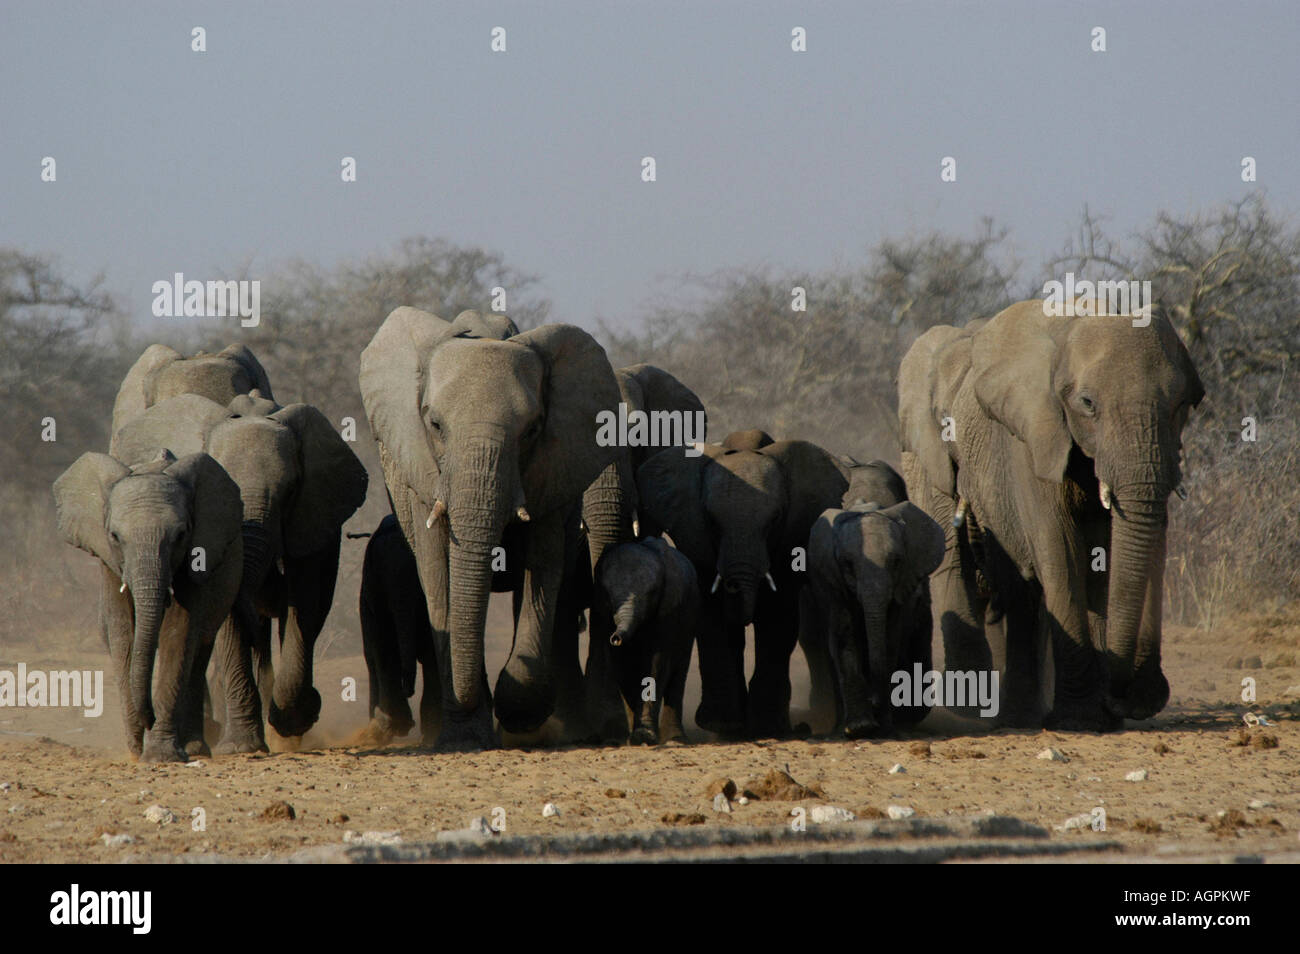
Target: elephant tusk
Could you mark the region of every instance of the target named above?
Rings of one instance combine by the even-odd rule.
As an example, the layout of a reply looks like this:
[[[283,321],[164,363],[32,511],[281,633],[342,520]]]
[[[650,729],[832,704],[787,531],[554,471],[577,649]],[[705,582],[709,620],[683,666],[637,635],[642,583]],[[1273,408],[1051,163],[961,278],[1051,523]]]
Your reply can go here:
[[[773,592],[777,592],[777,587],[775,582],[773,578],[769,572],[765,574],[765,578]]]
[[[611,646],[616,647],[620,647],[623,641],[622,634],[616,631],[610,635],[609,640]]]
[[[716,593],[722,581],[722,577],[720,573],[716,577],[711,588],[710,593],[712,594]]]
[[[426,528],[431,530],[434,523],[439,520],[446,514],[447,510],[445,503],[439,497],[435,502],[426,521]]]
[[[632,522],[632,531],[635,538],[640,538],[640,527],[639,520],[634,518]]]
[[[964,523],[968,508],[968,502],[963,498],[959,498],[958,505],[952,520],[952,525],[956,528],[960,528]]]
[[[531,518],[530,515],[523,505],[517,508],[516,513],[517,518],[522,522],[529,522]]]
[[[1112,506],[1112,496],[1110,486],[1104,481],[1100,481],[1100,496],[1103,507],[1107,510],[1110,510]]]
[[[123,581],[119,589],[119,593],[123,593],[127,589],[127,585],[125,581]]]
[[[1183,483],[1181,481],[1174,489],[1176,494],[1184,501],[1188,499],[1188,493]]]

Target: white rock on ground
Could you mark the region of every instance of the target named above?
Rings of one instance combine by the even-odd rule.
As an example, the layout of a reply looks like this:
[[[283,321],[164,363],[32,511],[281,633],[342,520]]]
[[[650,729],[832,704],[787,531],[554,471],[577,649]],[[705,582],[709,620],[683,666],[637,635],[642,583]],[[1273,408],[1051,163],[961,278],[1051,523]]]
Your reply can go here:
[[[852,812],[838,806],[818,805],[810,809],[809,816],[814,823],[834,823],[852,821],[857,817]]]
[[[886,812],[889,818],[895,820],[899,820],[909,818],[915,816],[915,811],[912,807],[891,805],[887,807]]]
[[[114,848],[134,844],[136,840],[129,834],[124,833],[114,834],[105,833],[101,835],[101,841],[108,847]]]
[[[1146,781],[1149,774],[1147,769],[1143,768],[1138,770],[1132,771],[1126,774],[1125,781],[1136,782]]]
[[[368,831],[361,833],[352,830],[344,831],[343,840],[345,844],[368,845],[372,846],[381,845],[400,845],[402,841],[400,830],[388,831]]]
[[[888,770],[888,774],[894,775],[899,774],[905,774],[907,771],[905,767],[900,763],[896,763]]]
[[[552,803],[548,802],[543,806],[542,813],[542,817],[546,818],[551,817],[555,817],[559,815],[557,807]]]
[[[731,807],[729,802],[724,793],[719,792],[714,796],[712,804],[713,811],[724,813],[731,813]]]
[[[160,825],[171,823],[175,821],[175,815],[168,809],[160,805],[156,804],[147,808],[143,814],[146,820]]]
[[[1056,826],[1057,830],[1068,831],[1068,830],[1091,829],[1093,820],[1092,813],[1084,813],[1068,818],[1062,825]]]
[[[1053,748],[1047,748],[1037,753],[1037,758],[1041,760],[1047,760],[1059,762],[1068,762],[1069,758],[1059,751]]]

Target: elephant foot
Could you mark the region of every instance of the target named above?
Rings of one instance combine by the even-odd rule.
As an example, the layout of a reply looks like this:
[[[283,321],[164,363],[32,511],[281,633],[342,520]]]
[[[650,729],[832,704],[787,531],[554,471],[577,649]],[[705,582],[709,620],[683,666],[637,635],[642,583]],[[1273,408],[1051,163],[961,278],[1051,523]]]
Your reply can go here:
[[[296,703],[286,708],[281,708],[273,698],[269,707],[267,721],[278,734],[285,737],[302,736],[315,724],[319,717],[321,706],[320,694],[312,687],[300,694]]]
[[[1107,700],[1107,706],[1110,711],[1124,718],[1140,721],[1152,718],[1164,708],[1170,696],[1170,688],[1166,678],[1157,666],[1151,669],[1140,670],[1121,697],[1112,697]]]
[[[146,731],[139,761],[153,763],[178,762],[185,762],[190,761],[174,736],[167,736],[158,734],[151,731]]]
[[[491,709],[487,704],[482,704],[472,713],[445,711],[434,748],[435,752],[468,752],[499,748],[500,742],[493,724]]]
[[[514,670],[527,669],[522,663],[516,664],[513,656],[499,675],[494,694],[494,704],[496,715],[503,729],[513,734],[524,734],[538,730],[554,712],[556,703],[556,694],[554,686],[542,672],[520,674]]]
[[[1045,728],[1058,731],[1080,731],[1103,732],[1115,731],[1123,728],[1123,717],[1111,711],[1099,700],[1079,703],[1059,703],[1048,715],[1043,723]]]
[[[658,735],[652,727],[643,724],[636,727],[632,730],[627,740],[629,745],[656,745],[659,741]]]
[[[993,725],[997,728],[1036,729],[1044,726],[1045,722],[1043,713],[1035,706],[1013,706],[1005,707],[993,720]],[[974,717],[979,717],[977,710]]]
[[[223,755],[257,753],[269,752],[260,725],[255,727],[250,726],[241,728],[228,724],[221,738],[213,749],[214,755]]]
[[[188,757],[209,757],[213,754],[211,750],[204,740],[200,739],[196,740],[192,740],[185,745],[184,751]]]
[[[715,734],[727,740],[736,740],[743,739],[746,735],[744,718],[737,714],[732,714],[712,707],[702,701],[695,714],[695,721],[700,728]]]

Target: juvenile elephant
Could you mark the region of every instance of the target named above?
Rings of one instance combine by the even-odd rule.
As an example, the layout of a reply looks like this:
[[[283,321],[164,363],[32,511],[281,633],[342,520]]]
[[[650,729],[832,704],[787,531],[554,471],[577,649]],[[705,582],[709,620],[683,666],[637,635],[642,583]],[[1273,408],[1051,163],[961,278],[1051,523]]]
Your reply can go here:
[[[887,507],[860,501],[849,509],[826,509],[813,526],[808,543],[808,585],[803,594],[821,623],[835,666],[839,689],[840,713],[837,724],[850,739],[889,731],[894,723],[913,725],[929,712],[926,706],[893,707],[890,698],[891,676],[899,670],[912,674],[914,664],[920,663],[924,673],[931,669],[931,617],[927,579],[944,557],[944,533],[937,523],[909,500]]]
[[[557,719],[585,719],[580,680],[566,674],[577,668],[576,637],[565,638],[563,659],[552,642],[557,622],[576,631],[579,607],[559,607],[563,579],[581,543],[577,520],[586,489],[617,456],[619,448],[598,443],[598,411],[616,409],[620,393],[604,351],[589,334],[571,325],[548,325],[519,334],[507,317],[464,312],[452,323],[414,308],[394,309],[361,355],[360,386],[396,516],[415,556],[434,639],[441,680],[442,720],[438,746],[444,749],[483,748],[497,743],[484,664],[484,631],[495,549],[504,546],[508,564],[522,563],[515,595],[515,634],[510,656],[495,685],[495,711],[508,732],[533,732],[555,711]]]
[[[182,394],[198,394],[224,406],[236,396],[257,390],[262,398],[274,400],[269,380],[261,364],[246,346],[232,344],[214,355],[201,351],[187,358],[170,346],[155,344],[147,348],[125,377],[115,400],[111,433],[116,434],[126,422],[161,401]]]
[[[416,562],[395,515],[386,515],[368,542],[364,558],[360,594],[360,615],[364,654],[369,676],[369,737],[378,744],[408,733],[415,723],[407,700],[414,694],[417,663],[421,667],[424,685],[420,707],[420,727],[425,745],[434,743],[440,719],[440,682],[433,650],[433,638]]]
[[[113,437],[113,454],[127,458],[150,446],[168,446],[185,453],[205,451],[223,466],[238,486],[243,503],[243,574],[234,608],[217,641],[218,666],[222,675],[226,714],[218,753],[264,750],[263,695],[270,695],[265,719],[282,736],[300,736],[317,721],[321,698],[312,685],[312,653],[331,606],[338,568],[342,525],[364,501],[368,478],[364,467],[323,414],[312,406],[297,403],[283,408],[258,396],[239,395],[227,407],[188,393],[163,400],[126,423]],[[271,672],[271,620],[279,619],[281,669]]]
[[[209,455],[198,452],[179,459],[166,450],[131,467],[106,454],[85,453],[53,483],[59,529],[65,541],[96,556],[101,562],[101,620],[118,681],[129,750],[146,761],[186,761],[187,754],[204,754],[202,711],[205,671],[213,641],[238,592],[242,563],[242,506],[237,485]],[[159,673],[157,694],[152,688],[156,658]]]
[[[1047,725],[1065,729],[1106,730],[1121,727],[1123,718],[1146,719],[1164,707],[1170,690],[1160,667],[1161,617],[1168,494],[1180,486],[1181,429],[1205,392],[1188,353],[1165,315],[1109,315],[1103,306],[1080,299],[1073,318],[1047,316],[1044,301],[1025,301],[964,329],[939,326],[919,337],[899,368],[899,395],[904,471],[912,498],[949,530],[948,555],[931,583],[949,669],[1001,669],[1003,723],[1035,726],[1043,722],[1048,637],[1054,660],[1054,698]],[[993,599],[1005,635],[991,642],[984,626]]]
[[[655,528],[663,528],[695,567],[703,597],[698,641],[703,697],[695,718],[700,727],[727,736],[783,736],[791,733],[789,662],[799,630],[799,590],[805,577],[799,559],[814,521],[827,508],[839,505],[848,486],[846,469],[828,453],[807,441],[773,441],[760,431],[734,433],[721,445],[704,445],[698,457],[673,448],[654,455],[639,468],[637,480],[642,512]],[[745,626],[753,623],[755,635],[755,670],[747,692],[744,680]]]
[[[689,560],[659,537],[620,544],[606,550],[596,567],[594,603],[613,620],[614,628],[607,640],[612,649],[622,695],[633,715],[631,739],[634,745],[686,740],[682,724],[682,703],[698,619],[700,597],[695,570]],[[648,677],[654,681],[647,687],[643,681]]]

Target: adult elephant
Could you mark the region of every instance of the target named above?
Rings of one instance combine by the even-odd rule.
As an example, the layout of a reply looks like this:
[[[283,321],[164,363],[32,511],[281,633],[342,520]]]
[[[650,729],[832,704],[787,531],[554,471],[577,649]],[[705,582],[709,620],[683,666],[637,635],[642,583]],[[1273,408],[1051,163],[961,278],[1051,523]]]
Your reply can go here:
[[[259,361],[245,345],[232,344],[217,353],[199,352],[188,358],[167,345],[154,344],[146,349],[124,378],[114,403],[111,433],[116,434],[126,422],[163,400],[185,393],[198,394],[224,406],[236,396],[256,390],[262,398],[274,400],[269,380]]]
[[[106,454],[85,453],[53,483],[59,529],[65,541],[96,556],[101,562],[101,623],[116,672],[130,752],[146,761],[185,761],[188,754],[204,754],[202,707],[205,671],[215,636],[236,598],[242,569],[241,503],[237,486],[208,454],[196,453],[179,459],[165,450],[129,466]],[[156,658],[158,689],[153,692]]]
[[[495,555],[514,550],[524,566],[515,597],[515,641],[495,687],[495,712],[507,732],[533,732],[558,708],[553,637],[557,616],[576,624],[578,607],[559,607],[563,578],[578,545],[577,516],[586,489],[617,456],[620,448],[598,444],[597,412],[616,408],[620,393],[604,351],[589,334],[572,325],[552,324],[519,334],[507,317],[464,312],[453,321],[404,306],[391,312],[361,356],[360,386],[395,513],[415,557],[433,631],[441,679],[442,722],[437,745],[446,750],[483,748],[497,744],[484,660],[484,629]],[[562,712],[582,712],[581,695],[562,701]],[[515,543],[501,550],[504,535]]]
[[[1108,730],[1161,711],[1170,692],[1160,665],[1161,614],[1168,494],[1180,486],[1181,431],[1205,392],[1189,355],[1166,316],[1105,315],[1103,307],[1080,300],[1074,318],[1047,316],[1043,301],[1024,301],[967,330],[938,326],[919,338],[899,368],[899,399],[905,475],[911,496],[949,531],[948,553],[932,583],[949,670],[992,665],[1002,671],[1002,717],[1004,724],[1040,724],[1051,677],[1055,696],[1046,724],[1063,729]],[[986,615],[1002,617],[1003,635],[991,642],[985,636]],[[1050,639],[1054,668],[1048,677],[1046,640]]]
[[[620,448],[616,460],[605,468],[584,494],[582,510],[592,575],[606,549],[643,537],[635,475],[640,465],[664,448],[641,444]],[[707,417],[703,404],[694,392],[668,371],[643,363],[614,370],[621,399],[630,414],[638,411],[650,420],[681,423],[673,438],[689,443],[707,439]],[[589,721],[600,740],[620,743],[628,738],[629,728],[610,640],[616,624],[599,601],[591,606],[585,691]],[[571,654],[577,655],[576,643]]]
[[[217,662],[222,676],[226,713],[217,753],[266,750],[262,714],[268,693],[265,720],[282,736],[302,736],[318,719],[321,701],[312,684],[313,647],[333,603],[343,524],[363,503],[369,478],[363,465],[319,410],[303,403],[281,407],[261,397],[240,395],[224,407],[199,395],[186,393],[160,401],[125,424],[113,437],[112,454],[129,459],[143,448],[165,445],[179,453],[208,452],[238,485],[243,505],[243,574],[233,612],[216,639]],[[279,671],[271,672],[271,620],[279,619],[281,654]]]
[[[773,441],[760,430],[732,434],[720,445],[701,445],[698,457],[673,448],[654,455],[639,468],[637,478],[642,513],[671,536],[678,549],[694,563],[703,596],[698,644],[703,696],[696,714],[697,725],[725,736],[785,736],[791,733],[789,662],[799,631],[799,590],[805,575],[799,558],[806,547],[810,529],[822,510],[839,505],[848,486],[846,468],[817,445],[798,440]],[[755,670],[747,691],[744,679],[745,627],[752,623],[755,631]]]

